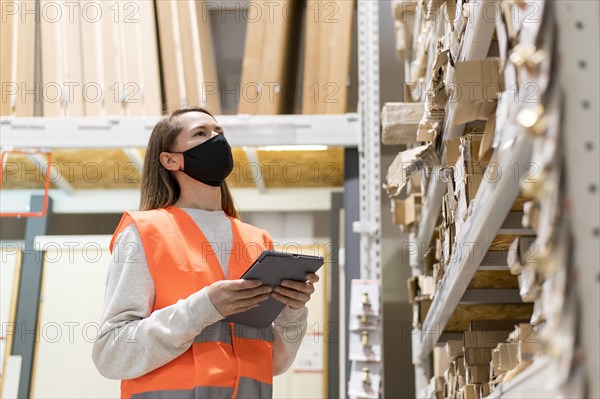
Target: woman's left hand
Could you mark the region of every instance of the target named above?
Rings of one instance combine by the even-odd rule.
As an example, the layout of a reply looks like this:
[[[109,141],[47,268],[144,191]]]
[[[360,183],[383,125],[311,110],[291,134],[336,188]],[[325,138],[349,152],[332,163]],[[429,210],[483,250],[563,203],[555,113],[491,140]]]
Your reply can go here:
[[[319,276],[313,273],[309,273],[305,282],[290,280],[282,280],[281,284],[275,287],[272,293],[272,297],[293,309],[299,309],[305,306],[305,305],[310,299],[315,290],[313,284],[319,281]]]

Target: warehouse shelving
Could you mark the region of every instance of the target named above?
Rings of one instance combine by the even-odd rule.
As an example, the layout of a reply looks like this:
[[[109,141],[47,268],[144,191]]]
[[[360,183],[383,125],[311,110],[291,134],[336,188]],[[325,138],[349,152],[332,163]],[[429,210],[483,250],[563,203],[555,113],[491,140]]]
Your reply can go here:
[[[503,171],[500,177],[496,182],[489,179],[483,181],[473,201],[473,212],[468,217],[462,230],[456,239],[454,255],[447,267],[447,272],[442,279],[441,286],[434,299],[423,325],[418,352],[418,357],[424,359],[428,357],[450,317],[463,296],[468,285],[483,259],[485,254],[480,246],[491,242],[499,231],[508,213],[520,190],[519,182],[512,173],[507,173],[512,165],[523,165],[529,160],[532,146],[532,137],[523,134],[518,136],[514,143],[506,143],[505,148],[496,152],[497,156],[491,160],[499,165],[498,170]]]
[[[151,132],[159,117],[73,117],[67,118],[45,117],[1,117],[0,122],[3,148],[62,148],[128,148],[145,147]],[[228,140],[232,146],[299,145],[321,145],[347,147],[357,147],[360,136],[360,117],[355,113],[337,115],[224,115],[216,117],[227,133]]]
[[[485,13],[497,2],[490,0],[474,2],[470,12],[473,13],[473,18],[468,20],[465,35],[465,43],[459,57],[461,61],[479,60],[486,58],[493,34],[495,25],[494,20],[489,18]],[[427,196],[428,200],[423,207],[417,234],[417,242],[420,247],[426,247],[431,239],[441,207],[443,194],[446,186],[439,174],[439,169],[435,169],[429,183]],[[443,130],[445,139],[460,137],[464,130],[465,124],[456,124],[454,120],[456,101],[450,101],[447,106],[447,116],[444,122]],[[410,266],[418,268],[419,264]],[[467,38],[473,38],[469,42]]]
[[[560,363],[557,353],[536,355],[532,364],[511,379],[500,384],[489,398],[592,397],[599,397],[598,366],[598,318],[597,305],[599,296],[600,272],[598,268],[598,168],[598,150],[600,143],[597,133],[600,98],[598,87],[598,46],[596,42],[587,46],[573,46],[598,35],[599,3],[584,4],[580,2],[567,1],[563,2],[546,2],[545,7],[553,7],[559,29],[560,76],[565,106],[563,118],[564,141],[566,145],[565,160],[569,194],[567,208],[574,238],[574,262],[577,278],[571,288],[575,287],[581,312],[579,321],[580,347],[573,348],[573,362]],[[466,288],[477,270],[501,270],[506,267],[504,262],[491,262],[491,254],[485,254],[471,243],[490,243],[496,234],[509,234],[530,235],[527,231],[510,232],[502,226],[520,190],[524,169],[513,177],[511,165],[523,166],[529,161],[534,139],[520,127],[513,126],[509,123],[508,138],[505,130],[503,139],[491,162],[496,162],[504,175],[496,182],[484,181],[478,190],[463,228],[457,236],[455,247],[457,255],[451,258],[420,332],[413,340],[413,360],[415,364],[417,397],[425,397],[433,345],[448,338],[443,331],[455,308],[467,298],[477,294]],[[460,61],[485,58],[494,25],[489,17],[485,18],[484,10],[499,2],[491,1],[472,2],[471,16],[476,9],[476,19],[467,27]],[[423,206],[418,231],[410,236],[421,250],[429,246],[441,207],[442,197],[446,187],[434,170],[427,189],[428,200]],[[452,121],[454,105],[449,103],[444,129],[446,139],[462,135],[464,125],[455,127]],[[416,256],[411,256],[412,273],[418,273],[423,261]]]

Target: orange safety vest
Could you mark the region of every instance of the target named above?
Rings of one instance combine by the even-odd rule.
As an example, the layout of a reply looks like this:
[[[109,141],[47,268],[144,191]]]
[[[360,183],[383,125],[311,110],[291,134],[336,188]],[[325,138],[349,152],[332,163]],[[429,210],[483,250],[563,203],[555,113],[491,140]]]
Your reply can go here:
[[[273,373],[272,356],[273,326],[248,326],[222,321],[204,328],[187,351],[168,363],[138,378],[121,381],[121,398],[179,398],[271,398]],[[152,311],[174,304],[216,281],[225,279],[222,269],[211,246],[192,218],[180,208],[172,206],[149,211],[125,212],[111,240],[110,249],[112,254],[115,239],[123,228],[133,222],[139,231],[150,271],[155,285],[155,300]],[[264,249],[273,249],[272,240],[267,232],[228,216],[232,223],[233,245],[230,256],[229,273],[231,279],[239,279]]]

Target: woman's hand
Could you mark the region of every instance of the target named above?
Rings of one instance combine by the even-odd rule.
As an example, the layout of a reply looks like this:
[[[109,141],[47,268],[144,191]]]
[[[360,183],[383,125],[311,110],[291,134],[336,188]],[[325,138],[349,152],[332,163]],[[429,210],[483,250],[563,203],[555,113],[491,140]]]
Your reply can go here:
[[[289,280],[283,280],[280,286],[275,287],[272,294],[273,298],[287,305],[293,309],[299,309],[305,306],[305,305],[310,299],[315,290],[313,284],[319,281],[319,276],[313,273],[309,273],[305,282]]]
[[[223,280],[217,281],[207,287],[207,293],[211,301],[217,310],[225,317],[235,313],[239,313],[258,306],[262,302],[269,298],[272,288],[271,286],[261,286],[262,282],[259,280],[249,280],[239,279],[237,280]]]

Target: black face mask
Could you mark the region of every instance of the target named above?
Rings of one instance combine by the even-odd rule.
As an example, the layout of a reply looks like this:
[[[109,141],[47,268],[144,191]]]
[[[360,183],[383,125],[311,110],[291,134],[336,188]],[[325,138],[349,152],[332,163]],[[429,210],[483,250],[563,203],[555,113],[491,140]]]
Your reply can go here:
[[[184,167],[183,172],[194,179],[201,182],[214,187],[219,187],[233,169],[233,160],[231,148],[223,134],[219,134],[184,152],[172,152],[175,153],[182,153],[184,156]]]

